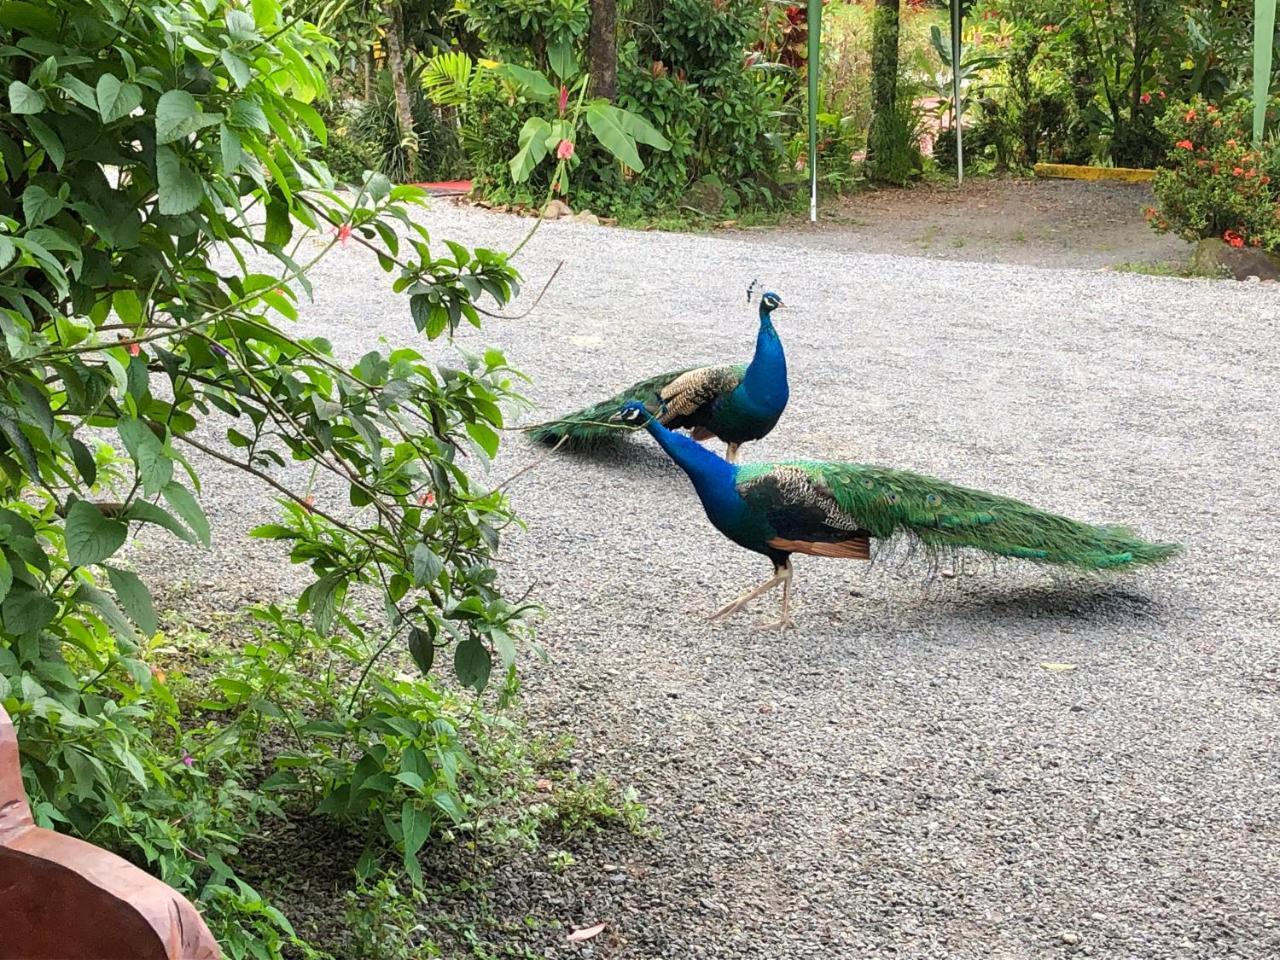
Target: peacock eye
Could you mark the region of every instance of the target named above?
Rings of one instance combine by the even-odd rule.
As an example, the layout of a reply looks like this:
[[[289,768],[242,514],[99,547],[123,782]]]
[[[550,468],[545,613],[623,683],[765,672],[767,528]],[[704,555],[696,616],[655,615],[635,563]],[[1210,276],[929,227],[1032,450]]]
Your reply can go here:
[[[864,487],[869,490],[874,489],[875,485],[874,481],[869,478],[865,478],[862,482]]]
[[[885,496],[886,501],[892,505],[896,505],[900,500],[898,493],[894,492],[888,492]]]
[[[940,505],[940,497],[935,494],[931,493],[926,496],[926,503],[930,506],[936,506]]]

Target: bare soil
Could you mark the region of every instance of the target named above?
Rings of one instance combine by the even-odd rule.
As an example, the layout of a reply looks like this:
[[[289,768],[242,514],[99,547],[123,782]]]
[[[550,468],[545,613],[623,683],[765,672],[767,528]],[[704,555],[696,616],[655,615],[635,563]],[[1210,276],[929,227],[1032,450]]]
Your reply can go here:
[[[822,207],[817,225],[801,220],[773,228],[734,230],[734,234],[771,243],[790,243],[837,252],[878,253],[1059,268],[1104,269],[1129,263],[1180,265],[1189,259],[1193,246],[1172,235],[1158,235],[1144,221],[1142,209],[1154,201],[1149,185],[1060,180],[970,179],[961,188],[951,184],[925,184],[906,189],[874,189],[853,196],[833,199]]]

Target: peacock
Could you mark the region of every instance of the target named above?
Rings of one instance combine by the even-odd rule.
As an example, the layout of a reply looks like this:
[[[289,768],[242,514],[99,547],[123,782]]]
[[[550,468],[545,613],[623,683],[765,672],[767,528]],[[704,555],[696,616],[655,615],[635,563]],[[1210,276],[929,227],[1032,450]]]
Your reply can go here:
[[[1123,527],[1095,526],[1037,509],[1017,500],[961,487],[908,471],[851,463],[802,460],[734,465],[665,426],[641,403],[629,402],[614,416],[647,430],[691,480],[711,523],[731,541],[771,559],[775,571],[767,581],[710,615],[711,622],[725,619],[780,585],[782,589],[781,618],[757,629],[784,629],[795,624],[790,615],[791,554],[800,553],[818,556],[870,560],[872,542],[906,536],[932,551],[972,548],[992,555],[1094,571],[1135,567],[1167,560],[1181,551],[1179,544],[1143,542]]]
[[[668,429],[688,429],[695,440],[719,439],[727,445],[726,458],[736,464],[740,445],[763,438],[775,427],[787,404],[789,396],[785,354],[772,320],[773,312],[785,305],[775,292],[765,292],[760,299],[758,332],[755,353],[750,363],[695,367],[672,371],[643,380],[609,399],[556,420],[525,428],[536,442],[589,448],[617,435],[619,425],[615,416],[621,404],[638,401]],[[754,282],[748,289],[748,302],[755,286]]]

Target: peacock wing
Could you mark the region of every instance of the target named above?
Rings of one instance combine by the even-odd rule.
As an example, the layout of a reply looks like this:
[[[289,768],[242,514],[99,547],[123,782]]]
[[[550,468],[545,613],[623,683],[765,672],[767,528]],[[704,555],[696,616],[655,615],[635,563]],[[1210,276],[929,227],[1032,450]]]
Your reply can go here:
[[[680,425],[688,418],[697,414],[710,404],[733,391],[742,381],[746,368],[744,364],[728,364],[701,367],[688,370],[673,379],[658,392],[664,408],[658,418],[665,426],[674,427]]]
[[[846,511],[818,473],[801,464],[764,464],[743,466],[739,471],[738,492],[747,504],[765,518],[773,534],[767,544],[781,550],[819,555],[870,559],[870,537],[857,518]]]

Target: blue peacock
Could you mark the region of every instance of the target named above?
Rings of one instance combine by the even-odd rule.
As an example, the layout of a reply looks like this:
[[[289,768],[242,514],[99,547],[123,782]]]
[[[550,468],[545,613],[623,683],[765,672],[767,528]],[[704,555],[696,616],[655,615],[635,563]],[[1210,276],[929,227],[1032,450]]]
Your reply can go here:
[[[731,541],[771,559],[775,572],[767,581],[710,615],[711,621],[723,620],[775,588],[782,586],[781,617],[759,629],[780,629],[794,625],[790,612],[791,554],[800,553],[818,556],[870,560],[872,543],[905,535],[933,551],[971,548],[996,556],[1095,571],[1128,568],[1160,562],[1179,553],[1178,544],[1146,542],[1122,527],[1096,526],[1036,509],[1017,500],[954,485],[910,472],[860,464],[803,460],[733,465],[686,437],[667,428],[641,403],[629,402],[614,416],[647,430],[691,480],[711,523]]]
[[[750,363],[694,367],[672,371],[643,380],[602,402],[551,421],[525,428],[532,438],[541,443],[589,448],[617,436],[619,425],[615,415],[623,403],[639,403],[670,430],[687,429],[695,440],[719,439],[727,445],[726,456],[729,462],[736,463],[740,445],[766,437],[778,422],[789,400],[785,353],[772,319],[774,311],[785,305],[775,292],[764,292],[759,303],[759,325],[755,353]],[[748,302],[756,284],[748,287]]]

